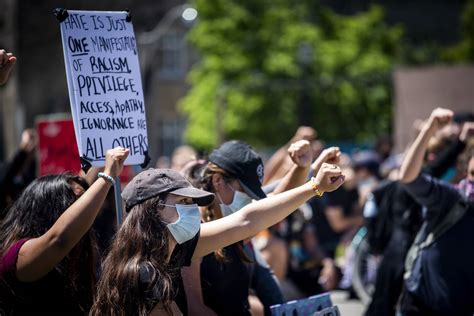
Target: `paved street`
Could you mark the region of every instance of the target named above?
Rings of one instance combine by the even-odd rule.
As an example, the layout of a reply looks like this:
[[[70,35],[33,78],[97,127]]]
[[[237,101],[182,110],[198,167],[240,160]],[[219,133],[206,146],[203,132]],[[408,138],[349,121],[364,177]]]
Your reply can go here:
[[[350,301],[348,298],[348,294],[343,291],[333,291],[331,294],[331,299],[334,305],[338,305],[341,315],[342,316],[362,316],[366,307],[358,300],[351,299]]]

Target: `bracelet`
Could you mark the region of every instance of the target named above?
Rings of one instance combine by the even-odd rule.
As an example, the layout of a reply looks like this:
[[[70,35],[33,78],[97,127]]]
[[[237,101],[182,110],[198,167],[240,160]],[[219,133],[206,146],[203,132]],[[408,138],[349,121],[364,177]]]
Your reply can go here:
[[[115,179],[109,175],[106,174],[102,172],[100,172],[96,175],[99,177],[104,179],[108,182],[113,185],[115,185]]]
[[[319,185],[315,183],[317,182],[316,181],[315,177],[311,177],[311,182],[312,188],[316,196],[321,197],[323,196],[324,192],[323,192],[319,189]]]

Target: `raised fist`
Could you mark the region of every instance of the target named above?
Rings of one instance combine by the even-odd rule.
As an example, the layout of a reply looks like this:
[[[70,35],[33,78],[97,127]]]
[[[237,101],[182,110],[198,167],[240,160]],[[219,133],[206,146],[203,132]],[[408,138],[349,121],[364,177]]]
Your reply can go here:
[[[116,147],[116,148],[108,150],[106,154],[106,160],[104,172],[108,175],[114,178],[120,175],[123,169],[125,159],[129,156],[129,150],[122,147]]]
[[[288,150],[288,153],[293,162],[300,167],[307,167],[311,164],[312,160],[312,150],[310,142],[306,140],[301,140],[291,144]]]

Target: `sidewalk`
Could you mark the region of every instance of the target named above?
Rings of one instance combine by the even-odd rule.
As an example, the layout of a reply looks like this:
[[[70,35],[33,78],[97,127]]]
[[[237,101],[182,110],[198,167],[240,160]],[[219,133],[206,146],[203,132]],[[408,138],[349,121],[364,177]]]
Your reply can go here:
[[[365,310],[365,307],[361,301],[353,299],[349,300],[348,297],[348,293],[343,291],[332,291],[331,294],[331,299],[334,305],[337,305],[339,309],[342,316],[362,316]]]

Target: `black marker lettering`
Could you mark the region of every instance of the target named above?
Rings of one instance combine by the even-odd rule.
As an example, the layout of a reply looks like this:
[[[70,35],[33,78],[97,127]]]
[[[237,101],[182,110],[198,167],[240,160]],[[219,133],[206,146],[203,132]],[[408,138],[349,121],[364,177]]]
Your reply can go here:
[[[136,127],[133,121],[133,117],[122,117],[114,118],[108,117],[104,118],[100,118],[94,117],[96,118],[80,118],[81,124],[81,128],[84,130],[90,129],[89,130],[95,129],[100,130],[107,130],[111,131],[118,130],[132,130]]]
[[[85,15],[73,14],[69,14],[67,19],[63,22],[66,29],[79,29],[88,30],[87,25],[87,24],[84,20]]]
[[[102,138],[96,139],[95,138],[91,139],[87,137],[86,140],[86,151],[85,156],[91,158],[95,160],[100,160],[105,158],[103,142],[102,143]]]
[[[114,37],[92,36],[90,37],[92,44],[92,46],[95,52],[102,52],[111,53],[123,51],[130,51],[137,55],[137,50],[135,37],[131,36]]]
[[[119,137],[113,140],[112,144],[112,148],[114,148],[118,146],[121,146],[130,150],[130,154],[133,155],[144,155],[144,153],[148,148],[148,146],[147,137],[141,134],[140,134],[136,136],[127,136]]]
[[[121,57],[114,57],[112,58],[91,56],[89,59],[90,61],[91,69],[94,74],[101,73],[132,73],[129,67],[127,58]]]
[[[85,37],[81,39],[77,39],[70,36],[68,38],[68,44],[69,50],[73,53],[89,53],[88,44]]]
[[[81,98],[85,91],[88,96],[95,95],[100,95],[105,94],[110,91],[125,91],[136,92],[135,87],[134,80],[130,78],[125,78],[121,76],[105,75],[107,76],[90,76],[78,75],[77,79],[79,91]]]

